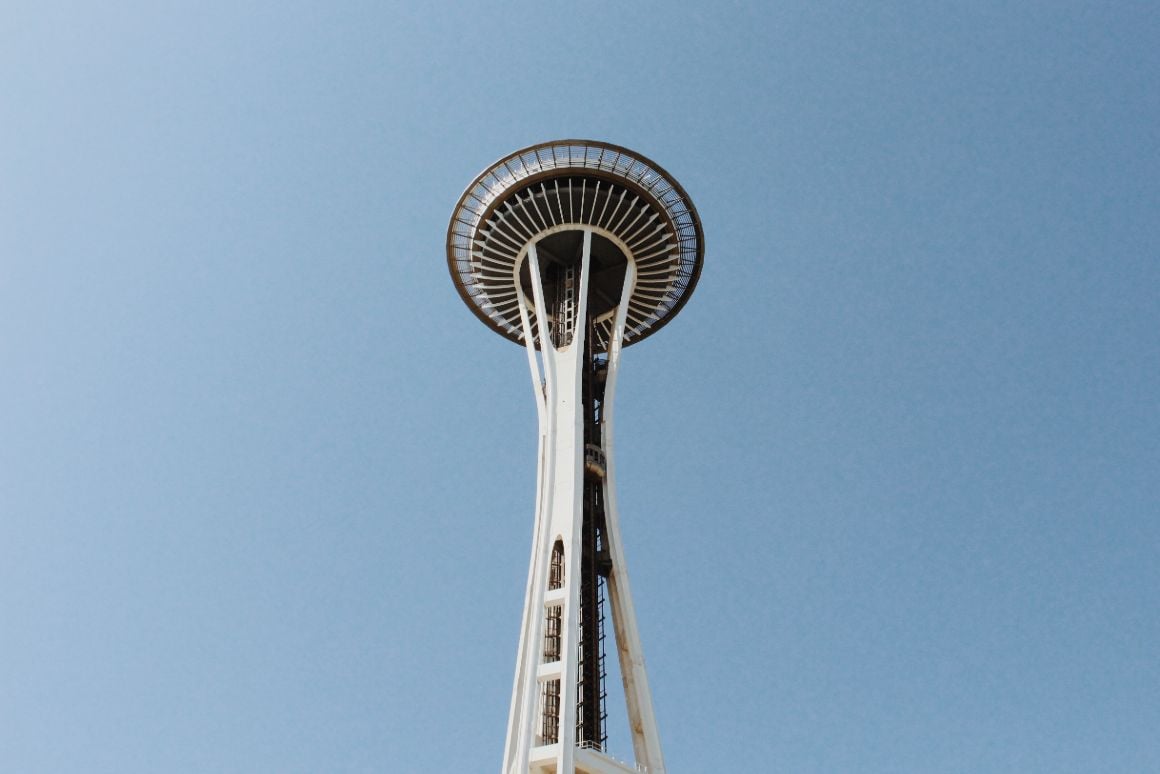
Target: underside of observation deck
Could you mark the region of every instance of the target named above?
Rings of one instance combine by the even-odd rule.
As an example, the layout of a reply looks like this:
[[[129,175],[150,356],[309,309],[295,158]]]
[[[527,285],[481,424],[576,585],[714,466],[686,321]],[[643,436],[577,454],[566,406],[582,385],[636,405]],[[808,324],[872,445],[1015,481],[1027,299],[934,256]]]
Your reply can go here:
[[[628,305],[623,345],[637,342],[666,324],[679,310],[697,283],[703,257],[703,239],[698,215],[683,188],[656,164],[617,146],[587,141],[563,141],[534,146],[499,161],[477,178],[461,197],[448,229],[448,265],[459,292],[471,310],[492,329],[518,343],[524,344],[519,312],[521,294],[534,317],[539,314],[527,293],[526,253],[529,243],[540,243],[558,233],[588,226],[599,237],[592,246],[599,270],[612,269],[605,281],[594,284],[592,300],[598,308],[594,333],[598,348],[607,348],[617,296],[606,291],[616,285],[615,266],[631,260],[636,264],[636,279]],[[547,243],[549,257],[567,260],[575,245]]]

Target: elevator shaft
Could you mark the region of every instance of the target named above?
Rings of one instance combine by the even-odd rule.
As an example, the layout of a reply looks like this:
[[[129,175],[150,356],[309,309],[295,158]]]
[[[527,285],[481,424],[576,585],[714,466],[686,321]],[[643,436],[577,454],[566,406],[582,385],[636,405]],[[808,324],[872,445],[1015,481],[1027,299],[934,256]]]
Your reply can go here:
[[[585,470],[584,474],[580,604],[580,629],[578,669],[577,743],[603,749],[606,741],[605,680],[605,621],[604,612],[607,580],[611,567],[606,535],[603,466],[587,463],[592,456],[600,455],[601,419],[607,363],[606,357],[593,350],[594,335],[586,337],[587,349],[582,380],[582,408],[584,415]]]

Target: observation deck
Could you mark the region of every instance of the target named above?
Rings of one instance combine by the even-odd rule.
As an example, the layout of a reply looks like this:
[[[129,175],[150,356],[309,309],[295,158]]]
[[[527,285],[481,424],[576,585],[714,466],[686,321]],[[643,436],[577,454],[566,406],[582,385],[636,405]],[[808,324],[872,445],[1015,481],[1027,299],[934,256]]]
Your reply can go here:
[[[635,279],[628,301],[623,346],[637,342],[664,326],[681,309],[697,283],[703,262],[704,246],[700,219],[686,191],[656,163],[623,147],[590,140],[563,140],[535,145],[506,156],[485,170],[468,186],[455,207],[447,232],[447,264],[461,298],[486,325],[515,343],[525,344],[519,309],[521,294],[531,317],[537,316],[526,259],[529,245],[535,243],[540,257],[563,265],[575,259],[583,230],[592,231],[592,276],[588,287],[594,346],[599,351],[607,350],[628,262],[635,264]]]

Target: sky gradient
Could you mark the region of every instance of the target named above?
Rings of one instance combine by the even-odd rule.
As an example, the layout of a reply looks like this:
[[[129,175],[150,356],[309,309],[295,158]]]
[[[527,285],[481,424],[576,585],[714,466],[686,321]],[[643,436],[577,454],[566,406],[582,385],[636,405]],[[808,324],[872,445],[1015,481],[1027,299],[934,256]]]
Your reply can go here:
[[[1151,3],[1034,2],[438,4],[364,2],[16,3],[0,23],[0,771],[27,774],[497,771],[501,760],[533,518],[536,418],[524,353],[477,322],[455,293],[444,259],[446,222],[462,189],[493,160],[532,143],[575,136],[622,144],[657,161],[684,185],[701,213],[707,247],[701,283],[676,321],[624,355],[617,399],[617,476],[622,529],[663,746],[670,772],[1073,773],[1160,771],[1160,141],[1160,11]],[[609,726],[612,753],[631,755],[626,729]]]

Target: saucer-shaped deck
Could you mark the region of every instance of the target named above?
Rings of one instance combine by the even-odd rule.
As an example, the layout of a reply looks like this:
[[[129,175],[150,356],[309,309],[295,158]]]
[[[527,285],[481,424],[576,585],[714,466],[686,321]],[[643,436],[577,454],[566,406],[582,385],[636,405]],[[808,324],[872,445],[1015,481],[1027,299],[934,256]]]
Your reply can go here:
[[[455,207],[448,230],[447,252],[449,269],[459,293],[472,311],[492,329],[516,343],[524,344],[517,294],[523,294],[533,317],[535,313],[525,260],[529,244],[535,243],[542,260],[568,260],[579,242],[582,228],[594,231],[589,299],[598,349],[607,348],[628,260],[634,262],[636,278],[628,303],[623,346],[639,341],[667,323],[680,310],[696,284],[702,265],[704,247],[700,220],[686,192],[667,172],[646,158],[618,146],[587,140],[565,140],[536,145],[514,153],[489,167],[470,184]]]

